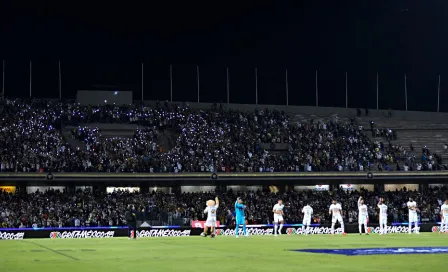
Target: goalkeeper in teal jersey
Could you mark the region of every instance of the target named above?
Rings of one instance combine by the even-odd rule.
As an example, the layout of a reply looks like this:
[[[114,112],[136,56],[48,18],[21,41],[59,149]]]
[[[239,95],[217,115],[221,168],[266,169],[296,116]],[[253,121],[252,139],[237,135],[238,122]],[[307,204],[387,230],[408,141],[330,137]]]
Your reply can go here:
[[[239,226],[242,225],[243,225],[243,232],[244,236],[247,236],[246,227],[244,210],[246,207],[246,206],[242,204],[242,200],[239,196],[236,201],[235,204],[236,221],[236,225],[235,234],[237,239],[239,236]]]

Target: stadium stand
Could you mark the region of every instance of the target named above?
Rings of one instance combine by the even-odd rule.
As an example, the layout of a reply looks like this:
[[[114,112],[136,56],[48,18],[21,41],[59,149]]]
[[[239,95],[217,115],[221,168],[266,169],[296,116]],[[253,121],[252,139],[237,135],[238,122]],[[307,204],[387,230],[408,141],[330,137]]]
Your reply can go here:
[[[151,105],[139,104],[119,107],[114,105],[94,106],[82,106],[73,102],[7,100],[0,108],[0,154],[1,172],[276,172],[343,171],[446,170],[443,161],[446,157],[446,125],[386,116],[360,116],[333,114],[288,113],[273,109],[251,110],[225,109],[216,105],[208,108],[192,108],[187,104],[156,103]],[[189,225],[192,220],[203,220],[204,200],[218,195],[222,201],[218,219],[229,225],[233,224],[233,203],[237,196],[243,197],[248,205],[248,219],[252,224],[272,222],[271,207],[279,197],[286,201],[287,222],[301,222],[300,211],[305,201],[311,204],[315,211],[315,222],[324,223],[329,220],[327,209],[331,199],[336,198],[344,204],[346,222],[357,222],[356,200],[360,194],[366,198],[372,221],[377,220],[377,210],[373,208],[377,202],[378,192],[360,191],[286,191],[280,195],[267,192],[238,192],[178,193],[170,194],[158,192],[146,193],[132,193],[120,191],[109,194],[104,192],[78,191],[74,193],[51,191],[15,195],[4,192],[0,193],[0,227],[87,226],[118,226],[126,224],[123,215],[128,204],[137,205],[139,222],[148,221],[152,224],[177,224]],[[421,217],[432,222],[439,220],[439,208],[448,191],[444,188],[427,188],[419,192],[406,190],[381,193],[394,208],[389,210],[390,222],[403,221],[408,211],[404,204],[411,195],[422,205]]]
[[[2,115],[0,136],[1,158],[1,171],[6,172],[207,172],[261,172],[308,171],[443,170],[443,151],[428,143],[428,149],[434,153],[427,151],[424,157],[416,152],[410,152],[404,143],[416,135],[403,132],[395,133],[398,127],[394,127],[392,121],[377,124],[374,129],[394,128],[388,144],[387,139],[369,136],[366,119],[341,118],[336,115],[293,115],[270,109],[249,111],[225,110],[216,106],[208,109],[191,109],[188,105],[162,104],[158,103],[152,107],[142,104],[120,107],[112,105],[98,106],[84,106],[71,102],[33,100],[29,102],[18,100],[9,100],[1,107]],[[432,139],[422,134],[415,141],[415,148],[420,148],[422,141]],[[440,137],[436,144],[442,144],[446,138]]]

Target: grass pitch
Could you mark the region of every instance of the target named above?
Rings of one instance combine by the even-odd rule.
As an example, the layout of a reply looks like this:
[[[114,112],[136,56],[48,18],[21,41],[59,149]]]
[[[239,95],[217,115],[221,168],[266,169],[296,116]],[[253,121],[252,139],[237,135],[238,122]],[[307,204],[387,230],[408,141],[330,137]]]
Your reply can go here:
[[[28,271],[63,272],[138,271],[214,271],[329,271],[333,272],[344,271],[354,271],[358,272],[369,271],[444,271],[448,266],[448,254],[348,256],[306,253],[288,251],[294,249],[374,248],[395,247],[441,246],[448,246],[448,234],[423,233],[419,235],[395,234],[384,236],[375,235],[365,236],[354,235],[342,236],[316,235],[311,236],[283,235],[278,237],[268,236],[256,236],[235,238],[226,236],[219,236],[214,239],[198,237],[176,237],[144,238],[134,241],[126,238],[53,240],[49,239],[0,240],[0,271],[5,272]]]

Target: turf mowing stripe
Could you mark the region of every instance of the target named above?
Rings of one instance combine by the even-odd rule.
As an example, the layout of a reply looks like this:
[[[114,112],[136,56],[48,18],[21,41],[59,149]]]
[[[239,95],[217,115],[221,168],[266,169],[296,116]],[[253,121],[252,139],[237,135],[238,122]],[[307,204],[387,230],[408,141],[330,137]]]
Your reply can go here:
[[[59,255],[61,255],[70,259],[77,261],[79,261],[79,259],[64,253],[57,251],[45,246],[34,242],[28,241],[26,241],[22,240],[22,242],[31,244],[36,245],[47,250]]]

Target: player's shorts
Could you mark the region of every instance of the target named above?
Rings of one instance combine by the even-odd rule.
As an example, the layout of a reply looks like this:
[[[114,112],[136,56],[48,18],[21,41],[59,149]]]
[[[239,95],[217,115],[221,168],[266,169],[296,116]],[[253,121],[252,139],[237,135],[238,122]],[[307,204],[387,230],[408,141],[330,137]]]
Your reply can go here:
[[[418,220],[417,213],[411,213],[413,214],[409,214],[409,222],[418,222]]]
[[[236,217],[236,225],[244,225],[245,223],[245,217]]]
[[[306,226],[311,225],[311,217],[305,217],[303,220],[302,224]]]
[[[444,224],[448,224],[448,215],[443,215],[445,216],[442,216],[441,222]]]
[[[210,218],[212,219],[207,219],[205,223],[205,226],[208,227],[216,227],[216,218]]]
[[[367,224],[368,222],[368,217],[364,215],[365,216],[359,216],[358,223],[361,224]]]
[[[274,222],[277,223],[283,221],[284,221],[283,216],[278,214],[274,214]]]
[[[380,217],[379,220],[379,224],[386,225],[387,225],[387,217]]]
[[[343,222],[342,217],[340,214],[336,214],[332,216],[332,223],[336,223],[336,221],[340,223],[341,223]]]

